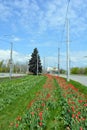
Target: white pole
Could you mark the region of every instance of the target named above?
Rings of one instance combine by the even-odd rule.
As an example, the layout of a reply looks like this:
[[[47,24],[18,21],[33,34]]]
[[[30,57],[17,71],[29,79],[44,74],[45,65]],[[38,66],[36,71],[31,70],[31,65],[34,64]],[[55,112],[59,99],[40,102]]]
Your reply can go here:
[[[69,81],[70,72],[69,63],[69,21],[67,17],[67,81]]]
[[[9,74],[11,80],[12,74],[12,53],[13,43],[11,41],[11,46],[10,59],[10,76]]]
[[[58,48],[58,75],[60,75],[60,48]]]
[[[45,56],[44,59],[44,74],[46,72],[45,69]]]
[[[38,52],[37,54],[37,77],[38,75]]]

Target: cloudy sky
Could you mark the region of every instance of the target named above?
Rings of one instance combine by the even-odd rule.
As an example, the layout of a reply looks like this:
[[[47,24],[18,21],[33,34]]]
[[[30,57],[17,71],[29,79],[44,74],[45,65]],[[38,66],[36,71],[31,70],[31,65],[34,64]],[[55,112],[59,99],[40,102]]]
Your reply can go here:
[[[9,59],[10,55],[10,42],[13,42],[13,60],[15,61],[24,62],[22,61],[27,62],[34,48],[37,47],[41,58],[43,62],[43,60],[45,56],[45,61],[47,66],[57,66],[58,62],[58,46],[60,49],[60,67],[66,68],[66,44],[67,38],[66,40],[67,34],[67,29],[66,31],[65,21],[67,6],[69,0],[0,0],[0,60],[5,59],[3,60]],[[87,0],[70,0],[67,18],[69,19],[70,43],[70,48],[69,46],[70,52],[70,59],[71,67],[78,66],[87,66],[87,54]]]

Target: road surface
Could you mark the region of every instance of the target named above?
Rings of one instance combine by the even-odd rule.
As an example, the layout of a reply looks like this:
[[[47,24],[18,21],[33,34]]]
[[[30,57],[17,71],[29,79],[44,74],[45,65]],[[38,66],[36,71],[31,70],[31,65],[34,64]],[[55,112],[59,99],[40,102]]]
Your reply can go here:
[[[86,86],[87,86],[87,76],[79,75],[70,75],[70,79],[71,79],[80,83]],[[65,77],[66,79],[66,75],[60,75],[61,77]]]
[[[87,76],[82,76],[84,75],[80,76],[82,75],[70,75],[70,79],[71,79],[80,83],[86,86],[87,86]],[[9,77],[9,73],[0,73],[0,78],[7,77]],[[27,74],[25,74],[12,74],[12,76],[23,76]],[[60,75],[61,77],[65,77],[66,79],[66,75]]]
[[[0,78],[9,77],[9,73],[0,73]],[[14,77],[19,76],[23,76],[27,74],[15,74],[17,73],[14,74],[13,72],[12,76]]]

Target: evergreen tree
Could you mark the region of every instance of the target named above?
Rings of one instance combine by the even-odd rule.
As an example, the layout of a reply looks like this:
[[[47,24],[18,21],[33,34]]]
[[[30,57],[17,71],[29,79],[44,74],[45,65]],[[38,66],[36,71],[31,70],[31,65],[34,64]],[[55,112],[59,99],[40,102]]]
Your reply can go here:
[[[41,73],[42,71],[42,67],[40,57],[38,53],[38,52],[37,48],[35,48],[31,56],[31,59],[29,61],[29,72],[30,72],[36,75],[37,73]]]

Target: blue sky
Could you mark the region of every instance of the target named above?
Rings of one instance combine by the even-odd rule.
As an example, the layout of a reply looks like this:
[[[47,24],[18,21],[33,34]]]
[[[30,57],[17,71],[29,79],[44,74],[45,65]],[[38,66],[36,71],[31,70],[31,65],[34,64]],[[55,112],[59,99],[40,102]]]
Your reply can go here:
[[[66,42],[60,42],[62,41],[66,41],[66,28],[64,28],[67,4],[68,0],[0,0],[0,52],[0,60],[5,59],[3,60],[9,59],[10,55],[10,42],[13,42],[13,58],[14,62],[27,62],[34,48],[37,47],[42,61],[42,63],[45,56],[46,67],[47,66],[57,66],[58,62],[58,46],[60,49],[60,67],[62,68],[66,68]],[[80,67],[87,66],[87,58],[83,57],[87,55],[87,0],[70,0],[68,14],[70,29],[70,53],[71,67],[78,66]],[[63,34],[63,29],[64,29],[64,33]]]

